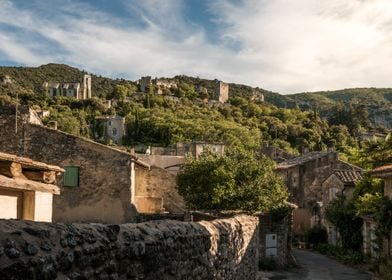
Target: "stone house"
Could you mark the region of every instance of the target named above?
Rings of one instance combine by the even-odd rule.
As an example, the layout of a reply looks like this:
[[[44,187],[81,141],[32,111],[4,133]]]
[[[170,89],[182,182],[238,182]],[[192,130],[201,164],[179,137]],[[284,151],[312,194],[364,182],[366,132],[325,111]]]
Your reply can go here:
[[[122,144],[123,137],[126,135],[125,118],[117,115],[113,116],[101,117],[96,117],[95,135],[95,139],[98,140],[102,139],[106,143]]]
[[[375,233],[377,226],[377,224],[372,216],[368,215],[363,217],[363,227],[362,231],[363,239],[363,252],[369,255],[373,258],[378,257],[380,253],[384,256],[392,256],[392,231],[390,234],[389,238],[383,238],[380,249],[377,241],[377,237]],[[376,178],[380,178],[384,180],[384,195],[391,199],[392,199],[392,164],[382,166],[374,169],[371,173],[372,176]]]
[[[225,151],[225,145],[222,143],[218,143],[198,142],[197,141],[190,143],[178,143],[174,146],[168,147],[149,147],[149,154],[142,154],[145,148],[146,147],[136,147],[134,150],[138,151],[137,156],[145,162],[153,166],[161,168],[166,170],[174,174],[177,174],[180,168],[185,164],[187,155],[198,158],[205,149],[209,149],[213,152],[223,155]]]
[[[364,171],[359,169],[357,170],[334,170],[322,183],[322,205],[320,215],[314,223],[319,223],[327,229],[328,237],[328,243],[335,246],[339,244],[339,234],[336,229],[333,225],[329,223],[325,216],[325,211],[329,203],[336,199],[340,197],[344,197],[351,200],[355,187],[356,183],[362,180]]]
[[[279,163],[289,159],[295,158],[295,155],[289,153],[282,149],[278,147],[266,144],[264,145],[263,145],[261,149],[261,153],[275,161]]]
[[[388,134],[376,132],[372,131],[364,131],[366,132],[361,132],[358,138],[361,141],[381,141],[386,139],[387,135]]]
[[[215,86],[213,95],[213,99],[221,103],[225,103],[228,101],[229,97],[229,84],[218,80],[215,80]]]
[[[141,77],[140,81],[139,79],[139,83],[140,91],[143,92],[147,92],[147,90],[151,87],[152,83],[152,79],[151,76],[144,76],[146,77]]]
[[[66,83],[54,82],[44,82],[43,87],[47,92],[49,98],[54,98],[59,96],[66,97],[71,97],[82,100],[87,99],[92,97],[91,84],[91,75],[83,75],[81,82],[70,82]]]
[[[294,158],[286,160],[278,164],[276,171],[283,179],[290,193],[289,201],[299,206],[293,213],[293,226],[295,234],[300,234],[312,227],[312,223],[319,215],[322,198],[322,189],[321,184],[335,169],[352,170],[356,170],[356,167],[338,159],[338,153],[333,151],[320,151],[316,152],[309,152]]]
[[[57,185],[57,177],[65,171],[62,168],[35,161],[28,158],[19,157],[11,154],[0,152],[0,219],[19,219],[44,222],[52,222],[52,209],[53,195],[60,195],[60,189]]]
[[[161,213],[165,210],[177,209],[170,206],[171,197],[176,195],[175,182],[170,173],[162,169],[151,169],[149,165],[140,160],[136,156],[124,151],[100,144],[90,140],[46,127],[38,123],[30,123],[34,120],[37,121],[33,114],[29,115],[30,110],[20,114],[19,120],[18,131],[15,131],[14,109],[0,108],[0,115],[0,149],[7,152],[30,157],[36,160],[58,165],[65,169],[64,177],[59,183],[62,195],[53,199],[53,221],[60,222],[88,222],[121,223],[135,221],[139,213],[143,211]],[[147,191],[150,190],[157,190],[161,184],[164,191]],[[166,179],[172,183],[167,184]]]
[[[151,147],[151,155],[160,155],[183,156],[187,156],[189,155],[193,157],[198,158],[204,151],[208,149],[217,154],[223,155],[225,151],[225,143],[213,143],[201,141],[194,141],[190,143],[186,143],[178,142],[175,146],[167,147]]]

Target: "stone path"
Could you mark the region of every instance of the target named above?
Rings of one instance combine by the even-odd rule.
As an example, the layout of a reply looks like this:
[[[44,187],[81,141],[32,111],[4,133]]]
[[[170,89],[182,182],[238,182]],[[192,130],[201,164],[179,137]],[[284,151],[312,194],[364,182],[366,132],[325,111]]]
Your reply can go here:
[[[372,279],[370,275],[347,266],[318,253],[301,250],[294,250],[294,254],[300,267],[289,271],[264,272],[260,273],[259,280],[283,280],[287,279],[294,280],[370,280]]]

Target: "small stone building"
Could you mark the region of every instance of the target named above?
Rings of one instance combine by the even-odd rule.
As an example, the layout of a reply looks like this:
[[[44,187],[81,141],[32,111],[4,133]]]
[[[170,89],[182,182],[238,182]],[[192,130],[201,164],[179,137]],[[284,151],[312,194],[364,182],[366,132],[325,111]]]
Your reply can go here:
[[[289,159],[295,158],[295,155],[291,154],[284,150],[278,147],[272,145],[264,144],[261,149],[261,153],[275,161],[279,163]]]
[[[140,91],[143,92],[147,92],[147,90],[149,90],[152,84],[152,80],[151,76],[144,76],[146,77],[141,77],[140,81],[139,79],[139,83]]]
[[[229,84],[218,80],[215,80],[215,87],[213,95],[213,99],[221,103],[225,103],[228,101],[229,97]]]
[[[101,117],[96,117],[95,134],[95,139],[98,140],[102,139],[104,143],[109,144],[113,143],[114,144],[122,144],[123,137],[126,135],[125,118],[117,115],[113,116]]]
[[[191,143],[186,143],[178,142],[175,146],[165,147],[150,147],[151,155],[181,156],[191,156],[197,158],[206,150],[208,149],[213,152],[218,154],[223,155],[225,151],[225,143],[215,143],[199,141],[194,141]]]
[[[328,221],[325,216],[325,211],[329,204],[335,199],[340,197],[344,197],[351,200],[355,187],[356,183],[363,179],[363,170],[334,170],[332,174],[327,177],[322,183],[322,206],[320,216],[318,219],[321,223],[327,230],[328,236],[328,243],[335,246],[339,244],[339,235],[335,227],[330,223]]]
[[[286,160],[278,164],[276,171],[283,179],[290,193],[289,201],[299,206],[293,213],[293,226],[295,234],[301,234],[306,230],[312,227],[315,221],[314,217],[319,215],[322,198],[322,188],[321,184],[335,169],[356,170],[359,168],[338,159],[338,153],[333,151],[319,151],[317,152],[309,152],[294,158]]]
[[[11,154],[0,152],[0,219],[19,219],[44,222],[52,222],[53,195],[60,195],[60,189],[57,185],[57,176],[62,174],[64,170],[57,166],[48,165],[44,163],[34,161],[28,158],[19,157]]]
[[[68,82],[64,83],[60,82],[45,82],[42,87],[47,91],[49,98],[55,98],[60,96],[63,97],[71,97],[82,100],[87,99],[92,97],[91,79],[91,75],[85,75],[82,76],[81,82]]]

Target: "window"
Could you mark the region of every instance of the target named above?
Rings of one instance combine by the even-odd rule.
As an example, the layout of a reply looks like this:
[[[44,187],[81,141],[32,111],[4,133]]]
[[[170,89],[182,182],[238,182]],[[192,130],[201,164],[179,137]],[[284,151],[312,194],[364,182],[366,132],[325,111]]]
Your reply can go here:
[[[117,129],[115,128],[113,128],[112,133],[113,136],[117,135]]]
[[[63,169],[65,169],[64,178],[64,186],[67,187],[78,187],[79,185],[79,167],[73,166],[68,166]]]
[[[338,189],[333,187],[334,188],[330,188],[329,193],[329,200],[331,201],[337,198],[337,195]]]

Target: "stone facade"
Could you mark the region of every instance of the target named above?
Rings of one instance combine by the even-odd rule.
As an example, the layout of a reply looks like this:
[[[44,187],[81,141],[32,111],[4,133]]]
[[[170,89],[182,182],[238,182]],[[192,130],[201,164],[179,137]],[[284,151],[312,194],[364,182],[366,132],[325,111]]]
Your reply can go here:
[[[139,83],[140,91],[143,92],[147,92],[147,90],[151,87],[152,83],[152,79],[151,76],[144,76],[146,77],[141,77],[140,81],[139,79]]]
[[[243,279],[256,280],[258,268],[258,218],[242,215],[234,218],[190,223],[174,221],[156,221],[138,224],[107,225],[97,224],[50,224],[16,221],[0,221],[0,279],[155,279],[211,279],[234,280]]]
[[[105,143],[110,144],[112,143],[117,144],[121,144],[124,136],[126,135],[125,122],[125,118],[120,116],[115,115],[117,116],[103,117],[96,118],[95,133],[95,137],[98,141],[102,139]]]
[[[315,223],[320,210],[320,204],[322,200],[322,188],[321,184],[335,169],[348,170],[358,170],[358,167],[353,166],[338,159],[338,153],[331,151],[323,152],[310,152],[298,157],[286,160],[278,164],[276,171],[283,179],[290,193],[290,201],[299,206],[294,212],[294,221],[293,223],[294,231],[299,234],[310,228]]]
[[[278,266],[282,268],[286,266],[292,262],[292,250],[291,246],[292,236],[291,228],[292,222],[292,216],[291,214],[283,218],[275,218],[271,215],[264,215],[260,216],[260,227],[259,255],[260,259],[271,258],[275,259]]]
[[[217,154],[223,155],[225,151],[225,145],[222,143],[214,143],[198,141],[195,141],[191,143],[186,143],[178,142],[175,146],[167,147],[151,147],[150,152],[151,150],[151,155],[155,155],[178,156],[187,156],[189,155],[197,158],[201,155],[204,150],[208,149]]]
[[[228,101],[229,97],[229,84],[221,81],[215,80],[215,87],[213,95],[213,99],[221,103],[225,103]]]
[[[261,153],[269,157],[275,161],[279,163],[289,159],[295,158],[295,155],[289,153],[282,149],[275,146],[266,145],[262,145],[264,146],[261,149]]]
[[[176,175],[158,167],[152,166],[150,170],[142,168],[137,168],[136,173],[136,181],[135,204],[138,212],[147,213],[157,213],[165,211],[171,213],[183,213],[185,210],[185,205],[182,197],[178,193],[176,189]]]
[[[339,233],[335,227],[327,220],[325,212],[329,204],[334,200],[340,197],[344,197],[348,199],[352,198],[356,183],[362,179],[363,171],[358,166],[358,170],[334,170],[332,174],[327,177],[322,183],[322,202],[320,212],[318,213],[317,222],[323,226],[327,229],[328,237],[328,243],[335,246],[340,244],[340,237]]]
[[[85,139],[39,125],[28,123],[29,114],[21,114],[19,121],[19,130],[15,133],[15,121],[13,116],[7,115],[6,108],[3,108],[3,113],[0,118],[0,125],[2,129],[0,133],[0,149],[7,152],[29,157],[35,160],[58,165],[66,170],[64,177],[68,176],[66,171],[73,169],[75,186],[64,186],[64,180],[60,181],[62,197],[55,197],[53,203],[53,220],[64,222],[88,222],[121,223],[135,220],[137,215],[136,210],[132,203],[135,191],[135,178],[134,165],[149,167],[136,159],[131,154]]]
[[[45,82],[42,87],[47,91],[49,98],[54,98],[60,96],[67,97],[71,97],[82,100],[87,99],[92,97],[91,82],[91,75],[84,75],[81,82],[64,83],[56,82]]]

